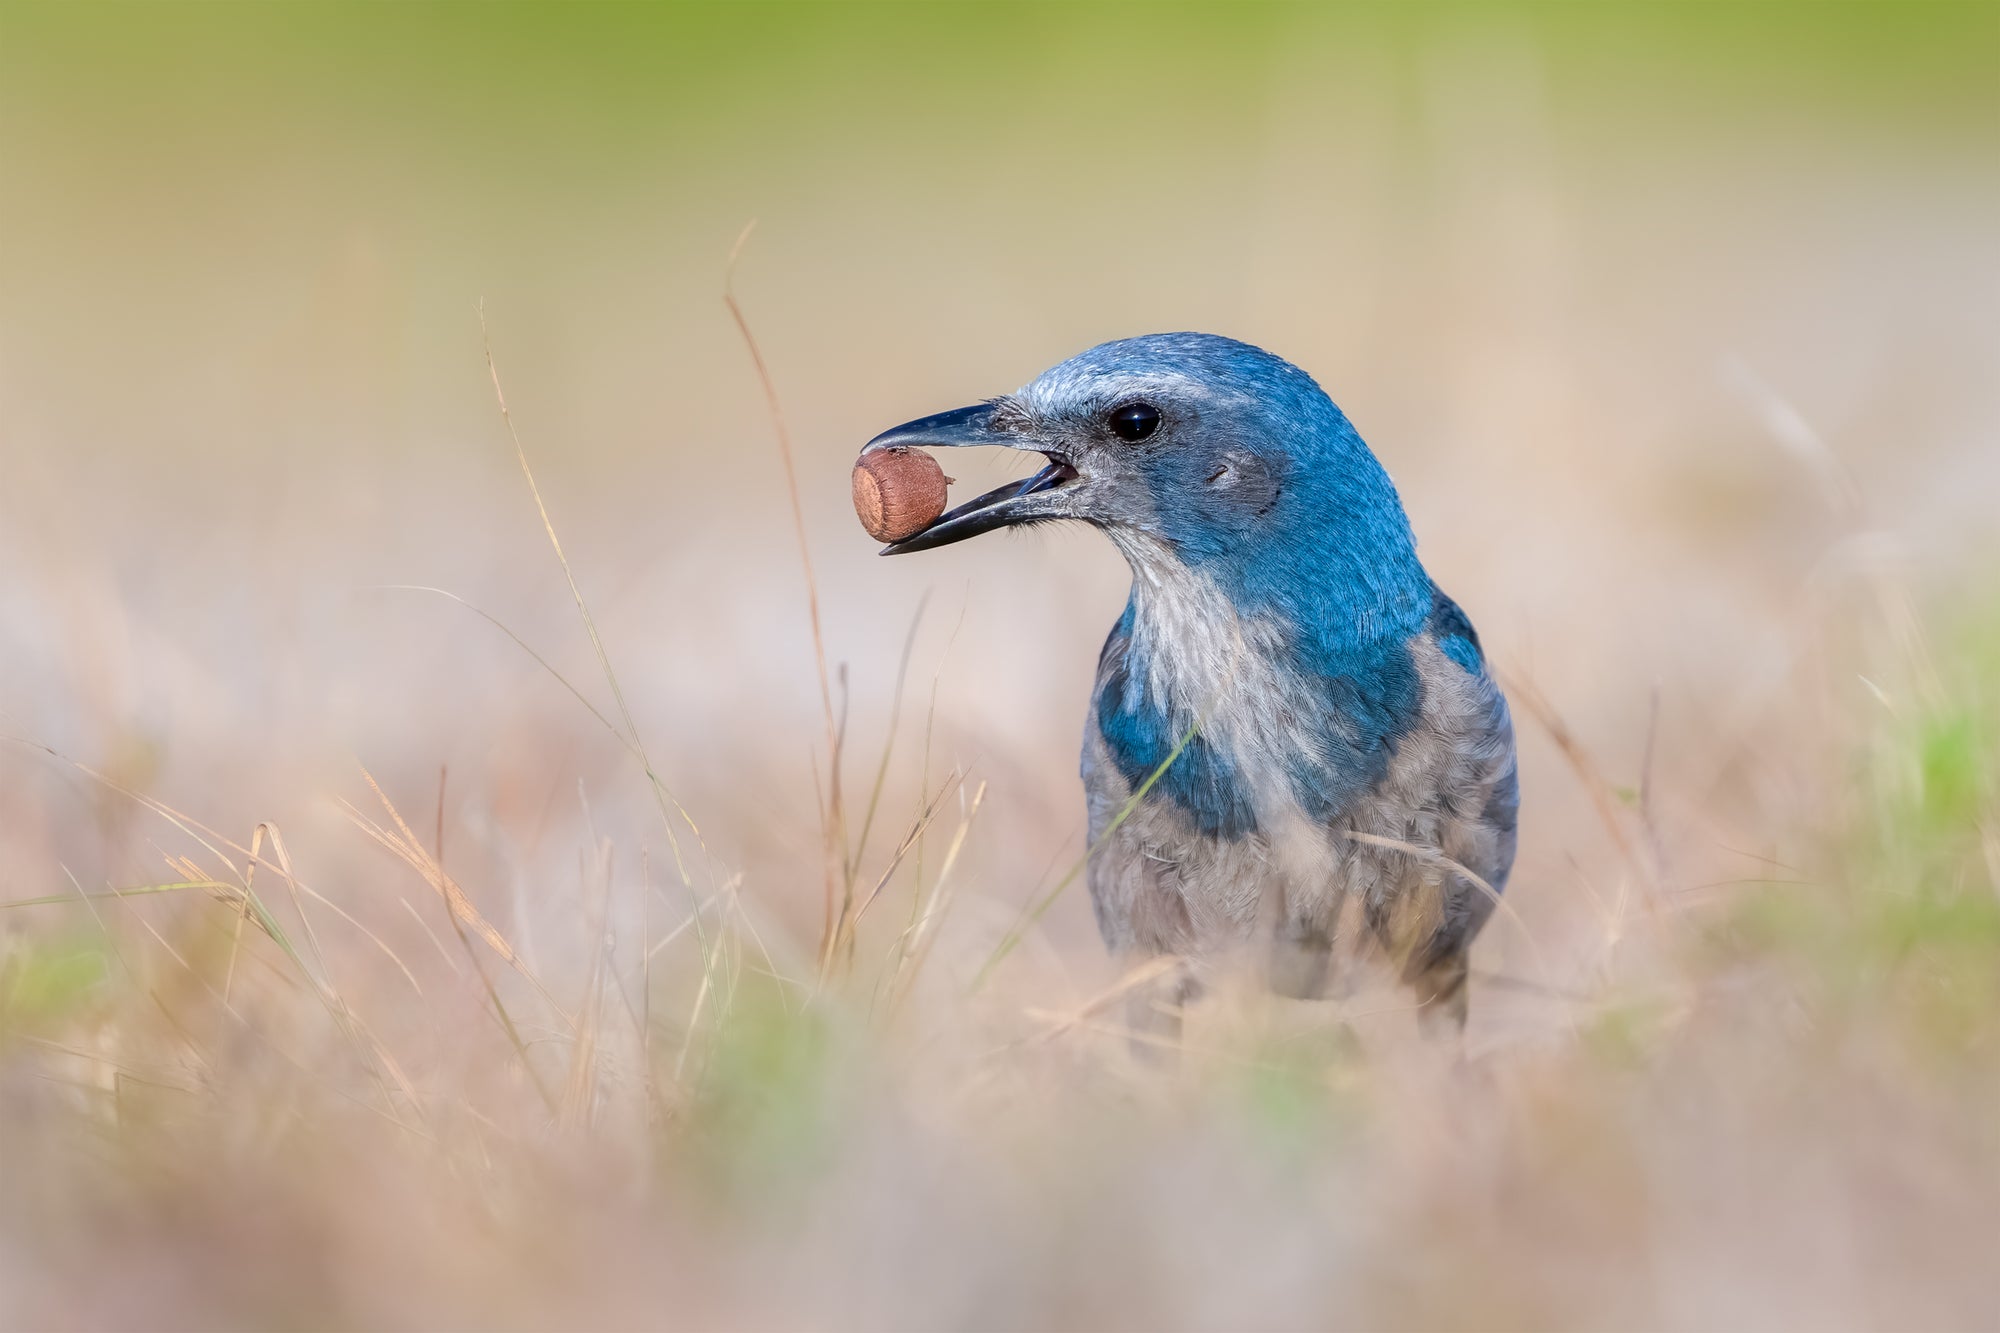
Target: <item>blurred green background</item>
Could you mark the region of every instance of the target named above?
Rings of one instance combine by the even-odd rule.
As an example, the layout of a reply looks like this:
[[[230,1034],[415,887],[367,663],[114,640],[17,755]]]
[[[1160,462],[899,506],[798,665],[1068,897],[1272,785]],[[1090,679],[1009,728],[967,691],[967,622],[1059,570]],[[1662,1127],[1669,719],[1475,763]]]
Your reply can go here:
[[[1617,288],[1710,242],[1710,224],[1788,251],[1856,230],[1866,218],[1825,216],[1827,190],[1850,188],[1838,209],[1888,210],[1942,160],[1988,161],[2000,138],[2000,12],[1984,3],[1403,5],[747,4],[11,5],[0,11],[0,240],[6,371],[31,403],[60,396],[81,443],[143,435],[156,450],[297,440],[300,424],[240,440],[188,377],[238,374],[248,413],[271,382],[318,370],[313,415],[352,413],[353,446],[434,441],[445,353],[462,351],[467,308],[483,294],[513,330],[522,374],[565,377],[576,447],[663,446],[658,426],[624,416],[633,381],[650,380],[690,428],[736,422],[697,391],[742,368],[714,322],[721,256],[748,219],[762,223],[745,284],[794,373],[861,338],[880,361],[872,388],[921,381],[945,398],[1013,383],[1081,342],[1166,325],[1220,326],[1286,348],[1391,336],[1522,266],[1524,244],[1565,247],[1562,288]],[[1034,351],[990,370],[977,362],[998,326]],[[1412,230],[1443,279],[1398,283]]]

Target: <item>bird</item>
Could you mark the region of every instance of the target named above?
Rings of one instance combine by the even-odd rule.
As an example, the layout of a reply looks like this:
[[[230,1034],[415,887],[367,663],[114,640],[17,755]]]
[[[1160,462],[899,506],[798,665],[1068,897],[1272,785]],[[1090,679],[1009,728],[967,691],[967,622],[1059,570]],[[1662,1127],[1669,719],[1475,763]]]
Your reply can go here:
[[[1098,529],[1130,564],[1130,598],[1099,653],[1080,762],[1089,830],[1086,878],[1098,927],[1113,958],[1133,969],[1156,960],[1187,960],[1167,992],[1134,996],[1134,1028],[1169,1043],[1179,1036],[1182,1006],[1202,991],[1201,966],[1244,955],[1279,995],[1319,999],[1342,970],[1382,961],[1413,994],[1424,1029],[1462,1034],[1468,1017],[1468,949],[1500,900],[1515,858],[1520,788],[1511,715],[1470,619],[1427,573],[1396,486],[1349,420],[1308,373],[1273,353],[1226,337],[1184,331],[1108,341],[1060,363],[1015,392],[908,422],[876,436],[862,450],[999,446],[1042,454],[1045,467],[955,507],[881,554],[919,553],[1002,528],[1074,521]]]

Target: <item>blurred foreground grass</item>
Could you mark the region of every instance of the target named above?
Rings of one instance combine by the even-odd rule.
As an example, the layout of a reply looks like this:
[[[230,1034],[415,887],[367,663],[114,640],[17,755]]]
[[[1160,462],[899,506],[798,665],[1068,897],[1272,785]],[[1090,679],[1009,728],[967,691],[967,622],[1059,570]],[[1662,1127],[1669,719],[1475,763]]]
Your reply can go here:
[[[820,971],[802,942],[758,919],[731,878],[708,891],[697,931],[679,884],[652,882],[637,918],[612,911],[614,846],[579,865],[574,910],[598,945],[560,975],[538,975],[531,941],[509,940],[477,914],[402,811],[353,812],[410,872],[323,897],[269,835],[251,850],[155,805],[146,816],[192,837],[181,883],[10,909],[45,916],[41,929],[9,932],[0,966],[0,1086],[11,1323],[210,1326],[655,1324],[814,1327],[1122,1327],[1977,1326],[2000,1291],[1986,1253],[2000,1208],[2000,709],[2000,616],[1954,624],[1937,656],[1913,635],[1843,715],[1811,719],[1835,777],[1808,827],[1767,832],[1791,857],[1738,884],[1680,884],[1648,790],[1608,806],[1634,852],[1621,871],[1577,891],[1602,928],[1592,949],[1477,984],[1474,1009],[1517,1007],[1461,1059],[1416,1039],[1394,996],[1299,1006],[1228,985],[1197,1014],[1179,1062],[1135,1062],[1116,1029],[1115,991],[1083,992],[1028,960],[992,972],[911,945],[952,910],[948,859],[900,883],[847,962]]]

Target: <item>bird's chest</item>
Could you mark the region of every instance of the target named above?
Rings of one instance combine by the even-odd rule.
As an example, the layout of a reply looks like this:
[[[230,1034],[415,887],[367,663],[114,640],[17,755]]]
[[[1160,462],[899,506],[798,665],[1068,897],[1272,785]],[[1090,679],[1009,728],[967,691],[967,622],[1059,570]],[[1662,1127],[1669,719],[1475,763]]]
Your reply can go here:
[[[1117,826],[1104,854],[1106,867],[1126,866],[1154,892],[1185,905],[1195,937],[1237,933],[1273,905],[1321,918],[1343,900],[1365,901],[1390,893],[1407,862],[1352,834],[1400,836],[1421,820],[1429,778],[1411,770],[1428,755],[1424,684],[1408,644],[1354,657],[1329,670],[1299,660],[1282,629],[1191,599],[1129,610],[1103,656],[1084,758],[1094,844]]]
[[[1225,604],[1196,590],[1176,589],[1131,607],[1107,644],[1097,678],[1089,730],[1107,762],[1102,779],[1146,805],[1167,805],[1179,811],[1193,833],[1231,841],[1252,835],[1268,818],[1287,764],[1297,747],[1297,727],[1288,725],[1296,683],[1276,667],[1260,627],[1236,617]]]
[[[1124,790],[1178,808],[1193,831],[1209,837],[1280,836],[1282,828],[1320,826],[1384,780],[1400,738],[1419,723],[1425,694],[1407,644],[1393,643],[1333,660],[1300,654],[1294,628],[1268,618],[1239,615],[1225,597],[1181,583],[1135,601],[1105,647],[1093,702],[1092,728]]]

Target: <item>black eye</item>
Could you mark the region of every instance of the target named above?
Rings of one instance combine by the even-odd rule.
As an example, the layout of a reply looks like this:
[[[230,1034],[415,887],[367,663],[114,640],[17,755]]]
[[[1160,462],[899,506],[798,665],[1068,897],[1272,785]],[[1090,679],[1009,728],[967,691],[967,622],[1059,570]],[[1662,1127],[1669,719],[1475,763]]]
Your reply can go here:
[[[1161,414],[1157,408],[1145,402],[1135,402],[1121,406],[1110,413],[1108,423],[1113,434],[1128,442],[1137,442],[1145,439],[1154,433],[1161,421]]]

